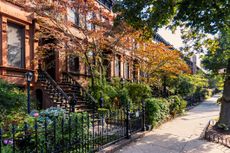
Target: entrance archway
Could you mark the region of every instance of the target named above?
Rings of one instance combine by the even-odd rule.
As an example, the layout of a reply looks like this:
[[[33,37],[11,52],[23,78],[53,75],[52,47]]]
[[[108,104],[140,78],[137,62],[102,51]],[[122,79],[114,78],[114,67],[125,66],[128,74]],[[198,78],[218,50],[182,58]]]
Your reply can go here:
[[[43,109],[43,93],[41,89],[37,89],[35,93],[36,94],[37,106],[38,111],[39,110]]]

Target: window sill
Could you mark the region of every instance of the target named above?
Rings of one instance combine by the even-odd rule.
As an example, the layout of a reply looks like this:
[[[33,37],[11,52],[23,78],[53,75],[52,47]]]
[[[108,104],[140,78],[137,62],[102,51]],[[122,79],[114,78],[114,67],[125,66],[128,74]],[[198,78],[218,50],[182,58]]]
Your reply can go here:
[[[20,68],[14,67],[4,66],[0,66],[0,70],[12,71],[19,72],[26,72],[31,71],[29,72],[34,72],[34,70],[30,69]]]

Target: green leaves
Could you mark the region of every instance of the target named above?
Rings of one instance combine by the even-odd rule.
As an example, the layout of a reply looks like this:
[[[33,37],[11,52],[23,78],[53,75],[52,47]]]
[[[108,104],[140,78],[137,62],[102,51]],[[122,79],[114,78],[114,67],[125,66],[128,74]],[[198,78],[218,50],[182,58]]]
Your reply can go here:
[[[0,112],[2,112],[2,115],[0,117],[0,123],[3,120],[4,116],[11,113],[20,111],[25,112],[26,108],[26,94],[21,91],[16,87],[13,85],[9,84],[6,82],[0,79]]]
[[[219,70],[223,68],[227,68],[228,62],[228,61],[230,58],[230,29],[228,28],[229,29],[224,29],[222,30],[218,40],[215,40],[219,43],[218,45],[218,49],[214,43],[215,46],[212,46],[207,49],[209,49],[207,54],[204,56],[203,61],[204,66],[208,69],[213,71],[214,73],[218,73]],[[208,43],[213,43],[209,41]],[[216,47],[217,48],[214,48],[212,47]]]
[[[114,11],[118,13],[117,20],[124,20],[132,26],[138,29],[146,29],[154,33],[159,28],[163,26],[168,26],[172,30],[179,26],[184,29],[188,29],[191,30],[184,33],[189,33],[190,36],[185,36],[184,39],[188,39],[186,43],[190,44],[187,48],[192,47],[195,43],[196,48],[192,48],[196,51],[198,49],[202,49],[202,38],[206,37],[208,36],[203,34],[209,34],[213,35],[219,33],[223,29],[229,29],[230,21],[230,4],[229,0],[214,0],[210,1],[204,0],[163,0],[165,1],[159,0],[122,0],[115,4]],[[189,43],[188,40],[196,40],[193,44]]]

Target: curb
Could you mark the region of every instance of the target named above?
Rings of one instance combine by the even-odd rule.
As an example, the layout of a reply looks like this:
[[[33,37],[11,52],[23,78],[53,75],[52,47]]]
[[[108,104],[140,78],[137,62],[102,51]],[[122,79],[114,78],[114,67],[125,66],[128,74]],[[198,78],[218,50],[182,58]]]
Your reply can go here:
[[[124,139],[110,146],[105,148],[98,152],[99,153],[115,153],[113,152],[117,151],[127,145],[133,142],[138,139],[143,137],[148,133],[151,131],[146,131],[144,132],[139,132],[133,135],[132,135],[130,139]]]
[[[221,135],[217,132],[211,130],[212,127],[215,123],[216,122],[211,120],[208,125],[205,131],[204,139],[208,140],[206,141],[214,142],[227,147],[230,148],[230,138],[225,138],[225,137]]]

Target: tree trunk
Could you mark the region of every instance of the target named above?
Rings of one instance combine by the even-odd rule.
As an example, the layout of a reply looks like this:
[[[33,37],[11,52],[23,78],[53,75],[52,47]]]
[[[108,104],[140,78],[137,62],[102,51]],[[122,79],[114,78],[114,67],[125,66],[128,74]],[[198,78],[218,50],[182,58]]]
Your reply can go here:
[[[219,124],[223,124],[230,129],[230,58],[228,61],[227,71],[225,80],[224,85],[223,98],[222,96],[221,106],[220,117],[218,123]]]

